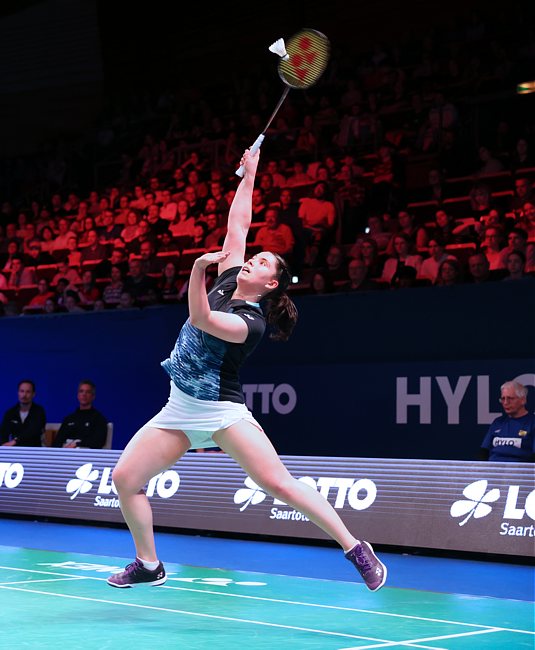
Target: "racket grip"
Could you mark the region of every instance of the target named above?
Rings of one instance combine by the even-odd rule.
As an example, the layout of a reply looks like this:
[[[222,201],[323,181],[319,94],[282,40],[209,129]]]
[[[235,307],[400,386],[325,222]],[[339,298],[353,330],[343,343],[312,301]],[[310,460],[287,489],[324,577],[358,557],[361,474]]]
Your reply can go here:
[[[253,144],[249,149],[251,154],[255,154],[257,152],[265,138],[265,134],[260,134],[257,138]],[[236,170],[235,174],[240,177],[243,177],[244,173],[244,166],[242,165]]]

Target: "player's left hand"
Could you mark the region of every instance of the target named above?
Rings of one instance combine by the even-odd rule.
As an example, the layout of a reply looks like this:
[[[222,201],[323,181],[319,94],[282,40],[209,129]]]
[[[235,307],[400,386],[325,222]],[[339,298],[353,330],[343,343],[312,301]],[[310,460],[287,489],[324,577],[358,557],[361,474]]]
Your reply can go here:
[[[226,260],[230,253],[229,251],[224,252],[222,251],[217,251],[204,254],[195,260],[194,265],[198,268],[204,269],[213,264],[218,264]]]

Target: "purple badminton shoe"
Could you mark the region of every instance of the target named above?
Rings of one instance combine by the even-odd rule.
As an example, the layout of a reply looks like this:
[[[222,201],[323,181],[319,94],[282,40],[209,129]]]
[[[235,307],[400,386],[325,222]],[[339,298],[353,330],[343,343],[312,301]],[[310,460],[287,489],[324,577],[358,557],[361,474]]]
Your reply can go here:
[[[387,568],[377,557],[374,553],[372,546],[366,540],[358,543],[350,550],[345,555],[346,559],[353,563],[356,568],[359,572],[369,590],[376,591],[380,589],[385,583],[387,576]]]
[[[124,571],[114,574],[107,579],[107,583],[113,587],[126,588],[142,585],[153,586],[161,585],[166,582],[167,578],[165,570],[161,561],[155,570],[148,570],[137,557],[133,562],[127,565]]]

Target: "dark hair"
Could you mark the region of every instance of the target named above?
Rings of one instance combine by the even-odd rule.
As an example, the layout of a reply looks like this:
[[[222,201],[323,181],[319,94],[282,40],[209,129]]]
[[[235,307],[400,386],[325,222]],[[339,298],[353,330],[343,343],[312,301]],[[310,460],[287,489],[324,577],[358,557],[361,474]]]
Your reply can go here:
[[[316,268],[310,279],[310,291],[315,294],[314,285],[313,287],[315,278],[319,276],[323,279],[325,287],[324,288],[324,293],[333,293],[335,288],[333,280],[331,274],[327,268],[323,267],[318,267],[320,268]]]
[[[375,256],[377,257],[379,254],[379,247],[377,241],[373,237],[367,235],[363,236],[362,236],[357,239],[357,244],[360,239],[360,244],[365,243],[369,243],[372,248]]]
[[[268,324],[272,329],[269,338],[273,340],[284,341],[288,340],[294,328],[298,318],[298,312],[295,305],[286,292],[291,280],[291,274],[287,264],[283,257],[276,253],[272,253],[276,260],[277,264],[277,272],[278,286],[264,297],[265,308],[267,315],[266,319]]]
[[[274,184],[273,179],[273,175],[269,172],[268,172],[265,171],[260,174],[260,181],[262,181],[265,177],[269,178],[272,186]]]
[[[400,266],[399,265],[391,280],[390,285],[393,288],[401,288],[409,286],[414,286],[417,278],[417,269],[409,265],[404,264]]]
[[[471,259],[475,257],[479,257],[488,265],[490,264],[489,260],[486,255],[484,251],[480,248],[478,248],[468,256],[467,263],[469,264]]]
[[[396,239],[401,239],[407,244],[408,252],[409,254],[413,254],[415,246],[413,240],[404,232],[397,232],[392,235],[392,243],[394,247]],[[395,253],[395,247],[394,251]]]
[[[515,255],[519,258],[523,265],[527,264],[526,263],[526,257],[524,253],[522,251],[518,250],[512,250],[507,254],[506,261],[507,262],[508,262],[511,255]]]
[[[277,221],[280,221],[280,210],[278,205],[271,203],[266,207],[265,213],[266,215],[269,211],[270,212],[274,213],[275,217],[276,217]]]
[[[194,226],[199,226],[202,228],[204,235],[206,235],[208,231],[208,227],[207,223],[203,220],[201,219],[199,219],[195,221]]]
[[[122,281],[124,281],[124,278],[125,274],[123,269],[120,265],[116,264],[112,264],[110,267],[110,275],[111,277],[111,272],[113,269],[117,269],[119,271],[121,278]]]
[[[439,266],[437,275],[434,284],[438,286],[443,285],[442,270],[444,266],[448,265],[453,268],[456,273],[454,284],[461,284],[463,281],[463,270],[459,260],[453,257],[450,258],[448,257],[441,262]]]
[[[324,180],[315,181],[314,190],[319,186],[323,186],[324,192],[324,200],[331,200],[331,190],[328,183]]]
[[[27,379],[22,379],[24,380],[20,380],[17,387],[20,388],[20,387],[23,383],[27,383],[31,385],[33,392],[35,392],[35,384],[33,380]]]
[[[89,273],[91,278],[91,283],[95,283],[96,281],[96,275],[94,269],[87,268],[85,269],[82,268],[81,272],[82,278],[85,273]]]
[[[432,234],[429,238],[429,242],[431,241],[435,241],[437,245],[441,247],[441,248],[445,248],[447,244],[447,242],[445,238],[440,234]]]
[[[72,297],[75,301],[77,305],[79,302],[79,295],[77,291],[70,289],[65,292],[65,297]]]
[[[516,226],[509,231],[508,235],[512,234],[516,234],[517,235],[526,241],[527,241],[528,237],[528,235],[527,231],[523,228]]]
[[[171,264],[174,270],[173,277],[171,278],[171,282],[174,286],[179,279],[180,278],[179,273],[179,265],[174,260],[168,260],[164,265],[161,270],[160,274],[159,283],[160,289],[166,289],[166,283],[168,280],[165,270],[168,265]]]
[[[85,379],[83,379],[78,382],[78,387],[79,389],[81,385],[89,385],[92,389],[93,394],[97,393],[96,392],[96,387],[95,383],[91,380]]]

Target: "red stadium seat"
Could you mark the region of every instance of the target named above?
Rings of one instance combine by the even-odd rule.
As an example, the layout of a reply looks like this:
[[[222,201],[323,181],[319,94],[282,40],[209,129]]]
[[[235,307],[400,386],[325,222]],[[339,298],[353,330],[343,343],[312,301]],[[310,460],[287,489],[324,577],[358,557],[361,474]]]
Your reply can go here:
[[[57,272],[57,265],[53,264],[49,264],[45,265],[38,265],[36,268],[37,278],[43,278],[49,281],[49,283],[53,279]]]

